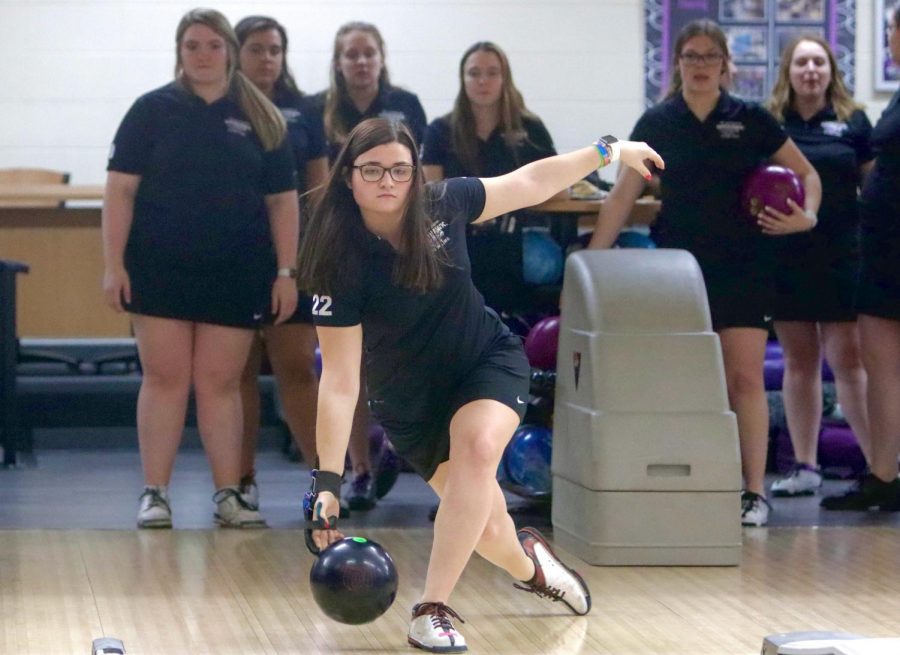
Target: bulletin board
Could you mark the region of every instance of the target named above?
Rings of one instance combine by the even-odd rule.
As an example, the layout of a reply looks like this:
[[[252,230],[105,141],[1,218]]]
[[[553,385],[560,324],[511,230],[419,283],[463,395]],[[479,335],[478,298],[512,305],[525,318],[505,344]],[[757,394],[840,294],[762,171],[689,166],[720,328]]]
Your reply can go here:
[[[646,71],[645,100],[647,106],[653,105],[663,97],[668,87],[672,63],[672,48],[679,32],[690,21],[705,18],[714,20],[723,28],[736,69],[732,93],[747,100],[762,101],[768,97],[776,78],[781,50],[796,35],[813,34],[825,37],[834,52],[845,82],[850,90],[854,89],[856,20],[854,0],[645,0],[646,37],[645,54]]]

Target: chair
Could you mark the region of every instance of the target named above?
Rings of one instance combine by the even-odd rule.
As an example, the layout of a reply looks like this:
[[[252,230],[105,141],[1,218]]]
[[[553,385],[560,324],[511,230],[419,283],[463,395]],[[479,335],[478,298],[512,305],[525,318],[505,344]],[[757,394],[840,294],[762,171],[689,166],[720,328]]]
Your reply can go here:
[[[0,170],[0,184],[12,185],[69,184],[70,174],[65,172],[34,168],[9,168]],[[65,203],[52,199],[46,200],[0,200],[0,207],[28,208],[63,207]]]

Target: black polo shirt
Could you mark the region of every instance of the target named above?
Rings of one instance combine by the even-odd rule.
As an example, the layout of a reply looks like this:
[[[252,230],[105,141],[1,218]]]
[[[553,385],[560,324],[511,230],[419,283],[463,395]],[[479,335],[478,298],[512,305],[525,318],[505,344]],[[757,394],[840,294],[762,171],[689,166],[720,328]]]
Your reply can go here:
[[[443,167],[444,177],[449,178],[471,175],[486,177],[494,177],[508,173],[524,165],[543,158],[557,154],[551,136],[540,119],[523,116],[523,126],[525,133],[520,143],[513,145],[508,144],[499,128],[495,129],[486,140],[478,139],[478,156],[479,170],[467,170],[459,160],[453,146],[450,116],[446,115],[433,121],[428,127],[422,149],[422,164],[427,165],[438,165]]]
[[[860,165],[873,159],[874,155],[869,141],[872,127],[864,111],[856,109],[846,121],[839,121],[833,109],[830,105],[806,121],[794,110],[786,111],[784,129],[818,172],[822,183],[823,195],[818,214],[819,221],[814,231],[791,236],[788,241],[793,241],[794,236],[831,242],[835,245],[849,245],[856,241],[858,230],[858,215],[857,200],[860,177],[859,172]]]
[[[359,247],[344,269],[351,272],[332,288],[330,294],[314,296],[313,312],[316,326],[363,326],[369,395],[373,413],[378,417],[408,422],[428,420],[436,407],[444,408],[447,395],[475,365],[481,356],[508,333],[495,314],[486,310],[482,297],[472,284],[465,240],[465,226],[481,214],[485,201],[484,187],[479,178],[458,178],[426,185],[434,242],[444,249],[452,264],[444,267],[445,279],[440,289],[424,294],[399,287],[391,280],[396,253],[389,244],[360,227]]]
[[[301,194],[307,190],[306,166],[310,161],[327,156],[327,146],[321,116],[310,107],[310,103],[306,97],[295,94],[286,89],[279,89],[272,100],[281,112],[287,124],[288,134],[294,156],[298,177],[298,190]]]
[[[661,246],[688,249],[699,258],[714,262],[752,261],[760,252],[772,249],[756,225],[743,216],[740,207],[741,188],[746,177],[755,167],[772,156],[786,142],[787,136],[772,115],[759,105],[736,98],[723,91],[713,111],[702,123],[691,111],[680,93],[647,110],[639,120],[630,136],[632,140],[645,141],[663,157],[667,166],[660,172],[662,209],[654,227],[654,235]]]
[[[108,170],[141,176],[127,248],[162,265],[202,270],[227,262],[244,261],[249,254],[271,253],[272,247],[264,196],[294,189],[296,184],[293,156],[287,139],[276,149],[266,152],[234,98],[226,96],[211,104],[173,82],[139,98],[129,110],[118,129],[111,149]]]
[[[427,125],[426,116],[418,97],[412,93],[396,87],[382,85],[377,96],[365,111],[360,112],[349,98],[340,103],[336,109],[347,128],[348,132],[366,118],[381,117],[402,121],[409,127],[417,145],[422,143]],[[310,107],[315,109],[319,116],[323,116],[327,91],[323,91],[310,97]],[[337,158],[343,143],[329,143],[329,159],[332,163]]]
[[[900,90],[891,99],[872,131],[871,142],[876,158],[875,167],[865,181],[860,200],[874,209],[864,213],[864,221],[882,226],[891,226],[895,232],[900,232],[900,194],[898,194],[898,182],[900,182]]]

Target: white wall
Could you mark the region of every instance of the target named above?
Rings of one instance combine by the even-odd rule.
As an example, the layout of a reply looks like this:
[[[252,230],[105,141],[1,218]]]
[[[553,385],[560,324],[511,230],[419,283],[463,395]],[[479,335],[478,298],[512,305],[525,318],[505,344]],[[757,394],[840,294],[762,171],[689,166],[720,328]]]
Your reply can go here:
[[[203,2],[224,12],[233,22],[250,13],[273,15],[287,26],[291,40],[289,63],[302,89],[315,92],[326,86],[333,35],[339,25],[353,18],[377,23],[386,38],[392,80],[420,95],[429,119],[448,112],[458,87],[457,72],[459,55],[475,40],[496,40],[509,54],[516,81],[530,108],[544,119],[560,150],[573,149],[607,133],[627,135],[641,111],[643,90],[643,0],[366,0]],[[0,166],[38,166],[71,171],[73,184],[102,183],[108,145],[123,114],[136,96],[171,80],[174,61],[174,30],[181,15],[196,3],[170,0],[0,0]],[[872,94],[872,0],[858,0],[858,96],[875,120],[888,99],[886,94]]]

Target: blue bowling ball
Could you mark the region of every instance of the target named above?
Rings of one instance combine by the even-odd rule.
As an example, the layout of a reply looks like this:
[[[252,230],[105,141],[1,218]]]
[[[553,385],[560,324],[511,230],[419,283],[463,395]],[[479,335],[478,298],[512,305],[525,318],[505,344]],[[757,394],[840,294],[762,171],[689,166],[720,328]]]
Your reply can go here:
[[[557,284],[562,277],[564,260],[563,252],[560,246],[546,230],[528,229],[523,231],[523,276],[525,281],[530,284],[541,285]]]
[[[635,248],[652,249],[656,248],[655,242],[646,234],[642,232],[633,230],[626,230],[621,232],[614,243],[614,247],[619,248]]]
[[[546,495],[552,492],[551,459],[552,453],[552,432],[545,427],[533,425],[523,425],[516,430],[504,454],[506,476],[509,481],[534,495]]]

